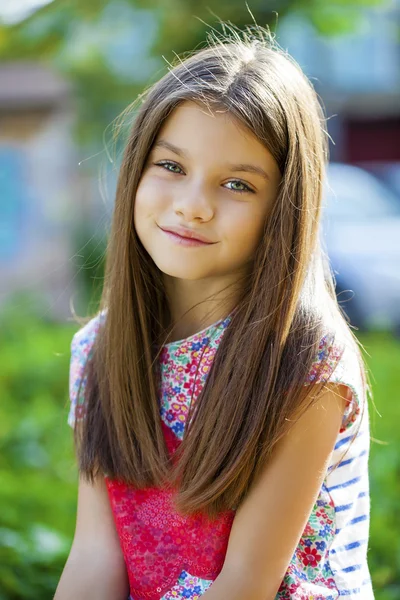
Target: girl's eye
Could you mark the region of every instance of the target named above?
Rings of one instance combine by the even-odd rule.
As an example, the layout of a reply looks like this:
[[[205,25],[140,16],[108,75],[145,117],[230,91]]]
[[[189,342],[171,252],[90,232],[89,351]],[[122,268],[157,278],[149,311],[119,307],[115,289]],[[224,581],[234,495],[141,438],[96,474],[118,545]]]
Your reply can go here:
[[[249,192],[251,193],[255,193],[253,189],[243,182],[239,180],[232,180],[225,185],[229,185],[233,186],[228,188],[235,192],[240,193],[245,193]],[[155,165],[163,168],[169,172],[179,174],[183,174],[182,168],[176,163],[172,161],[161,161],[157,163],[154,163]]]
[[[171,161],[165,161],[161,162],[155,163],[157,167],[158,166],[165,168],[164,169],[173,173],[181,173],[183,172],[180,166],[177,164]]]
[[[231,184],[232,187],[228,188],[229,189],[236,192],[242,193],[247,192],[254,193],[254,190],[249,187],[248,185],[243,182],[239,180],[231,180],[233,181],[229,181],[226,185]]]

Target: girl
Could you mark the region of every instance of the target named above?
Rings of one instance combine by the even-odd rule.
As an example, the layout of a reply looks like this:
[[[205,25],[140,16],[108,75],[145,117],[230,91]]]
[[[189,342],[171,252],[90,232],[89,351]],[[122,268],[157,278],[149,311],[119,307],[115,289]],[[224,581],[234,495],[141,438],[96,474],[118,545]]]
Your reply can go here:
[[[263,28],[249,28],[241,35],[234,30],[178,64],[146,93],[131,131],[120,170],[100,311],[72,337],[69,424],[74,427],[80,475],[76,530],[71,551],[56,593],[56,599],[145,600],[200,598],[210,600],[369,599],[374,598],[366,559],[369,516],[368,460],[369,432],[366,373],[357,343],[337,303],[332,276],[319,237],[321,198],[327,152],[323,115],[314,90],[295,62],[279,49]]]

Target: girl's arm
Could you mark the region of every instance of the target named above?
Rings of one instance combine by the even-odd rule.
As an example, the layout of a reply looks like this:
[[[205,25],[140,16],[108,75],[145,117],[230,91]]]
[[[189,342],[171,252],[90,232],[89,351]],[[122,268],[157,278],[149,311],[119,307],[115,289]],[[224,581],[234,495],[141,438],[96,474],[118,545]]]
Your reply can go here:
[[[306,411],[288,433],[278,443],[263,473],[254,483],[247,496],[237,511],[231,531],[224,565],[220,574],[203,597],[207,600],[274,600],[305,527],[322,485],[342,420],[347,396],[347,386],[330,384],[314,405]]]
[[[80,478],[79,484],[76,528],[73,542],[70,553],[56,591],[54,600],[86,600],[90,598],[98,600],[127,600],[129,593],[128,579],[124,560],[115,526],[104,477],[98,476],[93,486]]]

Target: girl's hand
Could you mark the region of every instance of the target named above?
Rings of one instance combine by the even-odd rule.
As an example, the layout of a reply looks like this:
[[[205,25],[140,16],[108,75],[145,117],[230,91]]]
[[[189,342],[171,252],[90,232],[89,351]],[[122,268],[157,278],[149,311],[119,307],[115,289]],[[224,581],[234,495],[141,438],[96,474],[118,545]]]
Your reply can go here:
[[[236,512],[230,536],[224,566],[219,576],[204,595],[206,600],[274,600],[319,494],[340,427],[346,404],[348,388],[343,385],[328,384],[314,405],[306,411],[279,442],[264,471],[250,490],[248,495]]]

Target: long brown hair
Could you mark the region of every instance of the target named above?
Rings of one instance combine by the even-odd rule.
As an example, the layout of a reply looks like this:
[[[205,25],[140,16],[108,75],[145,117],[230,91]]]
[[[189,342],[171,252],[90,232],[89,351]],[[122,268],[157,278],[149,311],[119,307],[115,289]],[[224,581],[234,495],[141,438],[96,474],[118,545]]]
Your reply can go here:
[[[279,48],[265,28],[251,27],[240,33],[232,28],[226,37],[210,36],[208,46],[174,65],[163,78],[142,94],[120,168],[112,225],[106,255],[106,270],[100,310],[107,313],[87,363],[86,416],[75,435],[80,472],[91,481],[98,471],[138,487],[171,484],[177,486],[176,507],[186,513],[203,510],[211,516],[222,510],[239,505],[276,444],[296,417],[311,404],[306,401],[314,386],[303,386],[323,335],[333,335],[337,326],[350,329],[336,300],[333,276],[319,237],[322,189],[328,152],[324,116],[315,91],[294,60]],[[282,175],[280,190],[268,219],[249,274],[243,282],[241,295],[219,346],[203,390],[191,410],[175,465],[168,455],[160,421],[158,397],[157,360],[171,324],[167,298],[159,270],[138,239],[133,222],[135,194],[147,158],[161,126],[176,107],[186,99],[205,103],[212,108],[222,106],[264,143],[277,162]],[[357,345],[361,368],[365,376],[363,361]],[[324,362],[334,360],[328,353]]]

